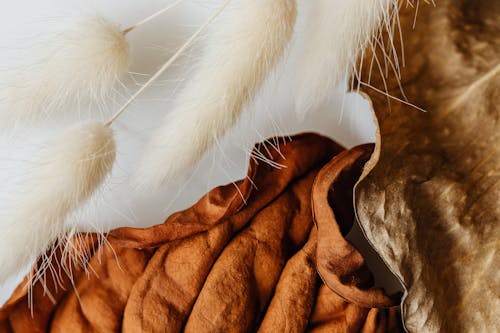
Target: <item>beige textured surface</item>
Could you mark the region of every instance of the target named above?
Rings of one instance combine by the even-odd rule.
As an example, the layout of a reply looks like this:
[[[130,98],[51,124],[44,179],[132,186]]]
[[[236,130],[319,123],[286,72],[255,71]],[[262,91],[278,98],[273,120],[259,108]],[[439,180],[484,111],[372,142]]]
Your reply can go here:
[[[500,190],[499,155],[500,126],[499,122],[500,2],[489,0],[440,0],[433,6],[420,4],[415,29],[413,29],[415,9],[407,8],[402,10],[401,23],[405,41],[406,66],[402,71],[402,82],[408,100],[429,111],[424,113],[392,100],[388,108],[387,98],[372,89],[365,89],[371,98],[380,124],[380,142],[370,164],[375,167],[356,189],[356,201],[358,217],[368,237],[394,272],[401,278],[408,290],[403,306],[407,329],[412,332],[497,332],[500,328],[499,311],[499,242]],[[385,89],[375,63],[370,83],[381,91]],[[394,75],[390,73],[387,83],[390,94],[401,97]]]

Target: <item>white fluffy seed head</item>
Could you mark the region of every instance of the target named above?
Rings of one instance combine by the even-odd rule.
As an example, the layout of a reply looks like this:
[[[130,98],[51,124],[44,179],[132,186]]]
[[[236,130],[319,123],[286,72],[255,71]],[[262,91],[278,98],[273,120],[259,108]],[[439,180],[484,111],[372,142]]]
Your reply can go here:
[[[252,100],[271,70],[282,57],[294,31],[296,15],[296,0],[242,0],[234,3],[234,7],[227,9],[227,15],[221,18],[209,40],[198,71],[181,93],[176,102],[176,106],[153,136],[147,148],[136,177],[136,181],[140,187],[157,188],[197,162],[208,148],[230,128],[238,118],[245,104]]]
[[[124,34],[117,26],[99,17],[88,17],[68,23],[63,31],[41,41],[28,53],[29,59],[22,60],[25,64],[15,70],[10,71],[7,81],[0,92],[0,126],[4,128],[20,126],[68,109],[75,109],[84,105],[99,106],[104,103],[116,87],[117,82],[127,73],[129,64],[129,46]]]
[[[2,231],[0,235],[0,284],[4,283],[9,276],[27,265],[35,258],[45,251],[49,245],[67,232],[65,221],[68,215],[89,199],[110,172],[115,159],[115,144],[112,131],[108,127],[96,122],[81,123],[67,131],[60,137],[46,146],[35,163],[35,168],[19,190],[13,195],[14,199],[2,213]]]
[[[314,22],[308,24],[305,34],[305,44],[300,58],[297,65],[296,112],[301,118],[309,110],[313,109],[320,105],[332,95],[336,86],[343,83],[352,73],[361,53],[369,44],[384,24],[388,24],[392,10],[397,5],[398,0],[316,0],[313,6],[313,12]]]

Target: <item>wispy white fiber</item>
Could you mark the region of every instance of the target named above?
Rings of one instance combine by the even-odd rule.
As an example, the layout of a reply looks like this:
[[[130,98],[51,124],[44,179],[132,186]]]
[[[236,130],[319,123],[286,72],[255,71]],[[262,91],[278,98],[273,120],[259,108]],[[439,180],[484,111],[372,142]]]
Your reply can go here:
[[[332,94],[336,86],[340,84],[350,76],[361,53],[369,44],[383,24],[387,23],[391,14],[391,9],[397,5],[398,0],[315,0],[313,14],[305,32],[306,41],[303,52],[297,65],[296,113],[302,118],[307,111],[320,105]]]
[[[206,150],[232,126],[238,118],[244,106],[251,101],[274,66],[281,59],[293,33],[296,17],[296,0],[240,0],[233,2],[231,9],[227,9],[225,18],[215,28],[207,42],[207,46],[197,72],[180,94],[174,108],[154,134],[147,148],[135,179],[140,186],[155,188],[170,180],[182,171],[198,162]]]
[[[54,113],[76,108],[82,105],[98,105],[103,104],[117,86],[118,81],[127,73],[129,64],[129,47],[124,34],[117,26],[99,17],[88,17],[79,19],[65,25],[65,29],[59,33],[55,34],[46,40],[40,39],[35,47],[27,51],[26,57],[30,59],[22,61],[27,63],[9,72],[9,77],[0,91],[0,128],[10,127],[38,120]]]
[[[69,129],[63,135],[47,145],[34,165],[35,168],[19,190],[13,195],[13,199],[0,217],[3,225],[0,235],[0,286],[12,274],[19,269],[28,265],[37,257],[45,251],[51,243],[55,241],[67,231],[65,223],[66,218],[92,195],[110,172],[115,159],[115,143],[112,131],[105,125],[95,122],[86,122]]]

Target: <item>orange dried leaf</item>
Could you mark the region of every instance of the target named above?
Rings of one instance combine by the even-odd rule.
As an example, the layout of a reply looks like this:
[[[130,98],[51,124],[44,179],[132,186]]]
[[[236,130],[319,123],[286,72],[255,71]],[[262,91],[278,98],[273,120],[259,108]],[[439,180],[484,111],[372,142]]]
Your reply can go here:
[[[357,290],[358,295],[367,293],[362,305],[351,303],[330,291],[335,303],[325,302],[316,293],[320,280],[315,268],[317,239],[313,221],[311,198],[313,183],[320,168],[342,149],[330,140],[313,134],[295,136],[293,141],[279,146],[279,151],[260,146],[258,153],[284,166],[281,170],[252,160],[250,171],[255,189],[248,178],[237,183],[240,189],[230,185],[213,190],[191,208],[173,215],[163,224],[146,229],[119,229],[112,232],[108,243],[87,253],[93,256],[86,267],[88,274],[74,275],[74,289],[66,279],[65,286],[52,306],[47,306],[47,297],[43,295],[44,285],[40,280],[34,287],[35,318],[31,318],[25,290],[19,290],[5,307],[0,310],[0,332],[16,333],[33,332],[224,332],[273,331],[296,332],[316,331],[324,327],[350,332],[397,332],[400,328],[395,309],[366,309],[373,289]],[[352,195],[352,187],[357,177],[356,173],[341,172],[351,185],[338,189]],[[338,271],[348,271],[357,280],[362,280],[355,271],[357,267],[339,267]],[[350,167],[354,159],[347,159],[345,163],[338,159],[336,166]],[[334,188],[339,184],[325,177],[320,183],[332,182]],[[339,245],[346,241],[337,235]],[[351,263],[331,262],[342,266]],[[345,294],[346,299],[358,299]],[[325,221],[335,224],[336,220]],[[347,158],[352,154],[341,155]]]

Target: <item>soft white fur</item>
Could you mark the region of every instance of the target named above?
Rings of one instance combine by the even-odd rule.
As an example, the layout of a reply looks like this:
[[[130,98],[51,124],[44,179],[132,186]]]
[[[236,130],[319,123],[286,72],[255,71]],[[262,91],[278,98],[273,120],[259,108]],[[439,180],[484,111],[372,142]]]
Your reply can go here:
[[[169,114],[153,136],[149,143],[137,175],[139,185],[149,187],[157,187],[196,163],[213,144],[225,134],[226,130],[234,124],[246,103],[251,101],[274,66],[282,57],[293,33],[296,17],[296,0],[241,0],[235,2],[217,26],[208,41],[208,45],[197,73],[180,94],[173,111]]]
[[[107,127],[97,122],[86,122],[77,125],[67,131],[56,140],[48,144],[34,165],[34,169],[20,189],[13,196],[7,212],[2,212],[2,231],[0,235],[0,286],[12,274],[29,264],[35,258],[44,252],[51,243],[63,236],[66,231],[65,221],[69,214],[75,210],[92,195],[110,172],[115,158],[115,144],[112,131]]]
[[[37,41],[37,45],[27,50],[26,57],[16,69],[9,71],[7,79],[0,91],[0,128],[10,128],[46,117],[54,113],[70,109],[76,110],[80,107],[91,104],[94,108],[103,104],[117,86],[117,82],[127,73],[129,64],[129,47],[124,34],[117,26],[99,17],[86,17],[67,23],[63,20],[64,30],[49,37],[40,36]]]
[[[388,22],[393,7],[397,4],[397,0],[315,0],[311,21],[305,32],[306,42],[297,66],[296,110],[298,115],[303,116],[309,110],[317,107],[331,96],[335,88],[352,74],[356,63],[359,59],[360,53],[369,43],[384,24]]]

